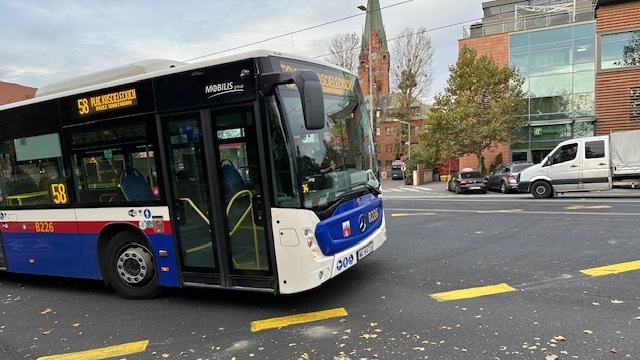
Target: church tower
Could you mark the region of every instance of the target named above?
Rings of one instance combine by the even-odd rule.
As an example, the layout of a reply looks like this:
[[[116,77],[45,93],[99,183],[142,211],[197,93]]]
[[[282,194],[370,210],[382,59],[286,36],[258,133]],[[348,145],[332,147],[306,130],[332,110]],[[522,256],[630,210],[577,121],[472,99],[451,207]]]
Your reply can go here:
[[[387,39],[382,20],[382,16],[380,8],[379,0],[368,0],[366,8],[366,18],[359,57],[358,74],[360,85],[363,91],[363,95],[368,99],[370,92],[370,81],[373,85],[372,90],[374,109],[378,109],[383,98],[390,93],[389,82],[390,58],[387,43]]]

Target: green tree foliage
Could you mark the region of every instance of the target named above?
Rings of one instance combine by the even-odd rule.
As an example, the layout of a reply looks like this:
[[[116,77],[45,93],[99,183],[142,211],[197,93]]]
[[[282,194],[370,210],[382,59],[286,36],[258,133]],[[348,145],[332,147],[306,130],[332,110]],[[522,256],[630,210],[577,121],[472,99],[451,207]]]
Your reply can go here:
[[[426,169],[433,169],[438,165],[439,159],[435,153],[435,149],[430,147],[420,146],[413,145],[411,149],[411,158],[407,159],[405,162],[407,168],[407,172],[411,172],[417,169],[417,164],[424,164]]]
[[[460,51],[457,63],[450,67],[450,76],[443,93],[437,94],[427,121],[427,131],[421,136],[424,144],[432,144],[439,155],[445,158],[474,154],[478,159],[478,171],[485,172],[482,152],[498,143],[512,143],[516,141],[517,134],[526,124],[526,120],[523,116],[525,112],[526,101],[522,86],[524,79],[519,75],[514,67],[499,66],[488,55],[478,56],[474,49],[465,47]]]

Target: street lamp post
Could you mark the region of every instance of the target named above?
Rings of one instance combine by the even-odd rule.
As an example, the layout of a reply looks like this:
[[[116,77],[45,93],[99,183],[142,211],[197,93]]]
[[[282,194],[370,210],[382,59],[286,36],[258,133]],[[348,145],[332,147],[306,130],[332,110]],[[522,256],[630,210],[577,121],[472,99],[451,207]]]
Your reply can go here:
[[[411,156],[411,123],[409,122],[404,121],[397,119],[392,120],[408,126],[408,155],[407,159],[409,159]]]
[[[369,66],[368,70],[369,74],[369,107],[370,115],[371,129],[375,132],[374,124],[373,111],[373,78],[372,60],[371,37],[371,26],[369,21],[368,36],[368,58]],[[367,18],[369,15],[369,11],[366,6],[361,5],[357,8],[367,13]]]

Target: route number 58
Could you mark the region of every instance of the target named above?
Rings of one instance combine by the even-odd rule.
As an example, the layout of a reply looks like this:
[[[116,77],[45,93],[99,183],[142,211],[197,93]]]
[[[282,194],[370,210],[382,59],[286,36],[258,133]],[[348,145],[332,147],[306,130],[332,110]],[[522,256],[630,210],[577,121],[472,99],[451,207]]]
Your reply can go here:
[[[65,184],[63,183],[52,183],[50,186],[51,193],[51,197],[54,204],[67,204],[68,202],[68,197]]]

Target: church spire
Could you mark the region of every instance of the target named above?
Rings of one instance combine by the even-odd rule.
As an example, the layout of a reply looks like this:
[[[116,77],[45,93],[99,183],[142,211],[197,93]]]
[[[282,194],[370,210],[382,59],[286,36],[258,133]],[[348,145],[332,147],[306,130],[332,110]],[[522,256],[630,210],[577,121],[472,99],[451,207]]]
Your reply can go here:
[[[366,51],[369,39],[370,31],[374,31],[377,35],[381,44],[382,51],[388,51],[386,35],[383,24],[382,19],[380,8],[379,0],[368,0],[366,9],[367,9],[365,24],[365,27],[362,38],[361,53]]]

